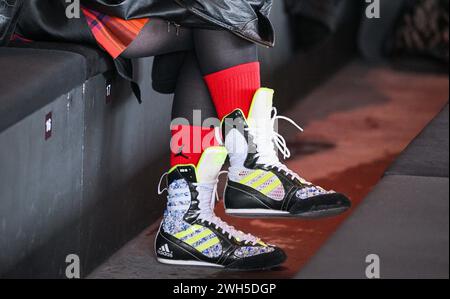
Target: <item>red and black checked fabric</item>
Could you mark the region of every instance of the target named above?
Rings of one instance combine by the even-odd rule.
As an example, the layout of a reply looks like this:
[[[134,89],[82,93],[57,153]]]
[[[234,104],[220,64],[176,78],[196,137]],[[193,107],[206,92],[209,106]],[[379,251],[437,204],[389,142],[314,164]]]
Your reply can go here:
[[[111,55],[114,59],[121,55],[122,53],[131,43],[137,36],[145,25],[149,20],[148,18],[140,19],[127,20],[103,14],[97,12],[86,8],[82,8],[84,14],[93,35],[100,46]]]

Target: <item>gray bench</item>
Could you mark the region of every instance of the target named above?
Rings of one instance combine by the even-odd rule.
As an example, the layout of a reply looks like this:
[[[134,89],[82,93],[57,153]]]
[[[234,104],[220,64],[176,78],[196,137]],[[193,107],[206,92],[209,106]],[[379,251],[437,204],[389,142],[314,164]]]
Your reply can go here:
[[[159,133],[169,127],[171,104],[170,97],[157,94],[145,83],[143,92],[144,103],[139,106],[133,96],[127,83],[108,74],[111,64],[100,51],[76,45],[42,44],[39,49],[25,48],[0,48],[0,151],[0,277],[65,277],[66,255],[76,253],[81,257],[83,272],[88,272],[159,217],[164,203],[157,199],[154,189],[167,160],[166,150],[170,136]],[[151,66],[151,59],[141,61],[138,71],[147,73]],[[112,83],[112,96],[106,98],[106,87]],[[150,81],[148,75],[144,79]]]

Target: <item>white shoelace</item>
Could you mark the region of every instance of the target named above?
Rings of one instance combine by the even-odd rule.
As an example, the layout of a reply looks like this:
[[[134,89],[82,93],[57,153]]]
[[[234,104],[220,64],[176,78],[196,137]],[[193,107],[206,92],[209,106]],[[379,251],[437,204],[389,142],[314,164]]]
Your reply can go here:
[[[303,128],[298,125],[295,121],[287,117],[278,115],[278,110],[274,106],[272,109],[272,117],[269,124],[265,123],[261,125],[258,121],[252,126],[246,129],[253,138],[253,141],[257,148],[256,158],[258,159],[258,163],[263,165],[266,167],[272,167],[284,171],[294,179],[299,180],[302,184],[309,185],[313,185],[288,168],[287,166],[280,162],[277,152],[279,151],[283,156],[283,159],[287,159],[291,157],[291,153],[288,147],[285,139],[282,135],[275,131],[275,124],[277,120],[284,120],[296,127],[299,131],[304,132]]]
[[[200,209],[199,220],[203,223],[207,223],[210,225],[214,225],[216,229],[221,229],[223,233],[228,235],[229,239],[234,238],[239,241],[242,241],[246,244],[257,245],[260,239],[250,234],[247,234],[231,226],[217,216],[216,216],[214,212],[216,201],[218,201],[218,194],[217,190],[218,180],[210,183],[198,183],[194,184],[198,192],[199,208]],[[158,194],[160,195],[169,190],[168,187],[161,189],[162,182],[169,173],[164,173],[161,177],[158,186]],[[221,171],[219,175],[226,174],[226,171]]]
[[[170,173],[166,172],[161,176],[158,186],[158,195],[162,195],[165,191],[168,191],[168,187],[166,187],[162,189],[161,188],[164,178],[166,178],[169,174]],[[166,184],[167,186],[167,181]]]
[[[221,229],[223,233],[228,235],[229,239],[235,238],[236,240],[244,242],[246,244],[256,245],[260,240],[260,239],[250,234],[247,234],[231,226],[214,214],[214,210],[217,197],[217,185],[218,181],[208,183],[200,183],[194,184],[198,192],[199,206],[200,211],[199,220],[203,223],[207,223],[210,225],[214,225],[216,229]]]

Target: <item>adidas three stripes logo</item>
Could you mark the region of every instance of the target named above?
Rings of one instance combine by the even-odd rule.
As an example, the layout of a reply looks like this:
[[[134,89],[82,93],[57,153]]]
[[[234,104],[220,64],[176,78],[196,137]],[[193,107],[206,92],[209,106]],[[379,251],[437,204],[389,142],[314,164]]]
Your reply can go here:
[[[241,184],[246,185],[255,189],[267,196],[271,195],[271,192],[278,188],[282,186],[282,182],[280,180],[275,174],[258,169],[258,170],[253,171],[247,175],[238,182]],[[284,192],[282,192],[283,196],[284,198]],[[271,198],[276,200],[278,198]]]
[[[168,244],[166,244],[162,246],[158,249],[158,254],[168,257],[172,258],[173,257],[173,253],[169,248]]]

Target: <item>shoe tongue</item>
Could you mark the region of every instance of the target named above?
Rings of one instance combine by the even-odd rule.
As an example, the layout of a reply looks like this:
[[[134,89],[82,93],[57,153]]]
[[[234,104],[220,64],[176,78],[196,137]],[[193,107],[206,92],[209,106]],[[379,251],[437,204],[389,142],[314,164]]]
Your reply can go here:
[[[197,166],[197,183],[208,183],[215,182],[218,178],[220,172],[227,156],[227,150],[223,147],[211,147],[206,149],[202,155],[200,160]]]
[[[250,126],[254,126],[266,124],[270,120],[272,116],[273,100],[274,91],[271,89],[265,88],[261,88],[255,93],[249,114],[248,121]]]

